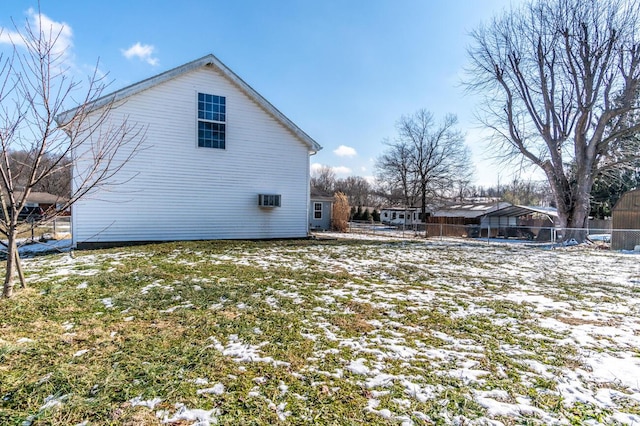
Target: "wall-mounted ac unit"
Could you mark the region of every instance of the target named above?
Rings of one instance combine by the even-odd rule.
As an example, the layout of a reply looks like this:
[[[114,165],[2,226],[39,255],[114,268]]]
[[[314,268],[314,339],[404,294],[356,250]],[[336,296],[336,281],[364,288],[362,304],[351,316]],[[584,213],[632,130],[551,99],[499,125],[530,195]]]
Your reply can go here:
[[[281,207],[281,195],[277,194],[258,194],[258,205],[262,207]]]

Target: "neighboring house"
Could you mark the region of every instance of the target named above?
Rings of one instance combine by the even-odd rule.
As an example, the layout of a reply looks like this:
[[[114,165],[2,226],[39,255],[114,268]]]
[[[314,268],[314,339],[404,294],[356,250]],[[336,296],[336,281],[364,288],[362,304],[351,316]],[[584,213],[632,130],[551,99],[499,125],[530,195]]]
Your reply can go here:
[[[380,221],[385,224],[400,226],[411,226],[418,223],[422,223],[418,220],[420,210],[417,208],[390,207],[386,208],[382,208],[380,212]]]
[[[88,106],[90,111],[100,110],[114,100],[119,104],[110,114],[111,123],[127,121],[146,128],[143,148],[119,172],[118,179],[125,183],[80,200],[73,207],[73,243],[79,247],[112,245],[125,242],[220,239],[257,239],[306,237],[308,233],[309,185],[309,157],[322,147],[299,128],[214,56],[209,55],[125,88],[98,100]],[[74,165],[74,173],[81,173],[83,163]],[[67,112],[57,118],[63,125]]]
[[[26,200],[24,207],[19,215],[20,220],[29,218],[30,219],[40,220],[43,216],[50,217],[56,213],[60,216],[68,216],[70,211],[58,211],[68,202],[67,198],[46,192],[31,191]],[[16,199],[21,199],[23,195],[23,191],[17,191],[15,194]],[[5,192],[5,201],[7,200]]]
[[[27,198],[26,207],[37,207],[41,208],[45,212],[50,209],[57,209],[63,206],[68,200],[63,197],[58,196],[47,192],[42,192],[32,191]]]
[[[314,187],[311,187],[310,196],[309,223],[309,230],[315,230],[326,231],[331,229],[331,221],[332,209],[334,200],[333,196]]]

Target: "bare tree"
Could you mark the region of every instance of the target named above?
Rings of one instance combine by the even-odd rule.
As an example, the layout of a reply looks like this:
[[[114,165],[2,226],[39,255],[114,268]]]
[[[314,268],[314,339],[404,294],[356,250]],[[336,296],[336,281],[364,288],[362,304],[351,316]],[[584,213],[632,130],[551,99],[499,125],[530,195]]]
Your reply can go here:
[[[378,158],[375,166],[376,170],[376,177],[379,184],[377,186],[387,194],[386,198],[394,197],[392,194],[400,192],[402,195],[402,201],[405,207],[410,207],[414,205],[418,196],[416,181],[412,173],[412,157],[411,148],[406,140],[399,139],[393,142],[387,139],[383,143],[387,145],[388,149]]]
[[[119,183],[116,175],[136,152],[142,143],[144,132],[140,127],[130,125],[125,121],[108,121],[114,105],[108,98],[101,101],[99,109],[92,109],[106,86],[97,69],[82,90],[80,84],[69,77],[64,48],[57,45],[62,31],[43,27],[43,18],[38,14],[33,24],[27,21],[24,29],[16,27],[16,31],[9,34],[13,48],[10,54],[0,56],[0,205],[2,212],[0,223],[0,233],[6,240],[7,257],[3,296],[10,297],[13,292],[16,271],[24,288],[25,284],[20,261],[17,238],[26,225],[20,219],[19,213],[23,210],[32,191],[36,190],[48,179],[58,176],[68,176],[72,163],[75,168],[71,190],[57,204],[46,212],[40,221],[50,221],[81,198],[102,188]],[[77,93],[81,93],[80,106],[65,112],[67,107],[79,105],[74,99]],[[15,155],[19,151],[26,155]]]
[[[532,0],[520,8],[509,11],[472,32],[474,44],[469,51],[471,62],[469,87],[484,96],[479,118],[494,131],[495,149],[508,159],[524,161],[543,170],[555,197],[561,226],[571,228],[584,228],[588,225],[589,198],[595,176],[609,168],[621,166],[638,157],[638,147],[620,142],[640,129],[640,122],[633,117],[637,112],[640,75],[640,9],[638,0]],[[565,239],[574,238],[581,241],[586,237],[586,232],[574,229],[565,234]]]
[[[374,205],[379,207],[388,206],[396,206],[403,205],[405,198],[401,188],[394,184],[383,176],[379,175],[375,180],[372,192],[372,196],[374,199]]]
[[[57,153],[55,156],[50,153],[45,153],[39,162],[40,172],[48,168],[52,167],[52,163],[60,163],[54,167],[55,171],[43,177],[32,189],[36,191],[49,193],[64,199],[68,198],[71,192],[71,159],[67,158],[59,159]],[[16,188],[21,189],[26,186],[31,175],[35,157],[39,155],[39,152],[21,150],[9,152],[11,172]],[[0,167],[6,167],[5,164],[0,164]]]
[[[350,176],[343,179],[336,180],[334,187],[335,187],[335,191],[344,193],[348,198],[350,206],[370,206],[370,199],[371,187],[369,183],[365,178],[358,176]]]
[[[525,181],[514,177],[512,181],[498,188],[503,199],[512,204],[533,206],[543,204],[547,201],[547,195],[549,192],[548,184],[544,182],[538,182],[530,180]]]
[[[389,144],[390,148],[378,161],[377,168],[381,178],[393,179],[403,187],[408,207],[417,199],[420,201],[421,217],[426,217],[427,201],[457,194],[461,185],[468,185],[472,171],[469,153],[461,133],[456,129],[457,119],[452,115],[447,115],[441,123],[436,123],[431,113],[423,109],[412,115],[401,117],[397,124],[398,136],[394,143]]]
[[[336,175],[332,168],[328,166],[321,166],[320,168],[312,173],[311,180],[311,186],[312,186],[321,191],[328,193],[333,193],[336,180]]]

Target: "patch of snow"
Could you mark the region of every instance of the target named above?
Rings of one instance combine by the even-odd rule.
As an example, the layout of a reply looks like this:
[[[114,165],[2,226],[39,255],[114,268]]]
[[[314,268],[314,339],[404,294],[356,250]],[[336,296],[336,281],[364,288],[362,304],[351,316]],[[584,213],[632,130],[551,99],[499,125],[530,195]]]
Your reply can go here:
[[[347,370],[355,374],[363,375],[367,375],[371,372],[370,368],[365,365],[366,360],[362,358],[360,358],[351,361],[345,368]]]
[[[190,409],[180,402],[176,404],[177,411],[170,417],[163,415],[162,423],[175,423],[183,421],[187,421],[198,422],[193,425],[204,426],[209,426],[212,424],[217,424],[217,417],[220,413],[218,409],[209,410],[197,409]]]
[[[208,347],[213,347],[226,356],[230,356],[235,362],[263,362],[275,365],[276,366],[289,366],[290,363],[283,361],[275,360],[271,357],[264,357],[260,355],[259,348],[269,344],[269,342],[263,342],[258,345],[252,345],[242,342],[237,335],[230,335],[228,344],[224,347],[215,337],[211,337],[208,339],[214,342],[214,343]]]
[[[175,310],[180,309],[188,309],[193,307],[195,306],[191,303],[187,302],[185,303],[180,305],[174,306],[165,310],[161,310],[158,312],[163,313],[173,313]]]
[[[70,394],[66,394],[58,397],[54,395],[50,395],[46,397],[44,403],[38,410],[43,411],[53,407],[62,405],[63,402],[70,397]]]
[[[221,383],[217,383],[217,384],[210,388],[200,389],[197,390],[197,394],[210,394],[221,395],[225,392],[225,388],[223,384]]]
[[[130,400],[129,401],[132,406],[143,406],[153,410],[157,404],[159,404],[163,400],[157,397],[150,400],[143,400],[141,395]]]

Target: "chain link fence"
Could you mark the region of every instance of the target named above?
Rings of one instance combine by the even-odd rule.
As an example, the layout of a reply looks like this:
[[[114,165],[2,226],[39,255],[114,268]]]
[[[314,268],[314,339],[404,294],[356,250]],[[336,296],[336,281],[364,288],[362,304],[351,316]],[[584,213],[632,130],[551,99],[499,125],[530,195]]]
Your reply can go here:
[[[22,239],[38,240],[69,239],[71,238],[71,216],[60,216],[43,223],[34,223],[26,229],[25,229],[17,236]]]
[[[507,226],[495,227],[476,225],[462,225],[439,223],[404,226],[387,225],[382,223],[351,221],[349,225],[349,232],[355,234],[363,234],[385,236],[396,238],[429,238],[434,239],[455,238],[472,239],[476,241],[497,242],[522,242],[561,245],[575,245],[577,241],[572,241],[571,236],[576,235],[585,235],[588,241],[603,248],[610,248],[616,250],[640,250],[640,229],[612,229],[607,227],[597,228],[571,228],[520,226]]]

